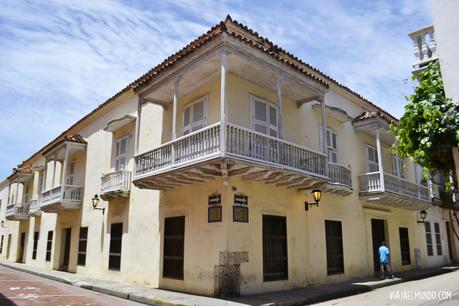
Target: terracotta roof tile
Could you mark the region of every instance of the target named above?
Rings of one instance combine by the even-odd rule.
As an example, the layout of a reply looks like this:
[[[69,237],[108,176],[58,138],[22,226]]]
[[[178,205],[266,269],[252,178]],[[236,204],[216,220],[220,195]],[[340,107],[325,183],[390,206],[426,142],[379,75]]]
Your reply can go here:
[[[354,122],[358,122],[372,119],[376,118],[380,118],[391,124],[395,124],[398,125],[399,123],[399,121],[391,116],[387,116],[386,114],[379,111],[377,112],[365,111],[360,115],[354,118],[353,121]]]
[[[78,143],[87,144],[87,142],[80,136],[82,135],[76,134],[78,135],[73,135],[65,136],[63,140],[64,141],[66,141]]]

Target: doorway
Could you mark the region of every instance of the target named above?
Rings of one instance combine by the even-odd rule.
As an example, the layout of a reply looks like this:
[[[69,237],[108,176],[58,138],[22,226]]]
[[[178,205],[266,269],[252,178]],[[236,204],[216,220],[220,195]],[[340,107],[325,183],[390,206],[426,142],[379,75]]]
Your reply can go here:
[[[71,237],[71,228],[64,228],[62,231],[62,246],[61,251],[62,249],[61,258],[60,270],[68,270],[69,262],[70,251]]]
[[[18,258],[17,262],[22,263],[24,262],[25,243],[26,239],[26,233],[24,232],[22,232],[20,238],[19,250],[18,254]]]
[[[385,236],[385,221],[381,219],[371,219],[372,235],[373,252],[374,264],[374,271],[376,272],[380,271],[380,265],[379,261],[378,250],[381,245],[381,242],[384,241],[387,243]]]

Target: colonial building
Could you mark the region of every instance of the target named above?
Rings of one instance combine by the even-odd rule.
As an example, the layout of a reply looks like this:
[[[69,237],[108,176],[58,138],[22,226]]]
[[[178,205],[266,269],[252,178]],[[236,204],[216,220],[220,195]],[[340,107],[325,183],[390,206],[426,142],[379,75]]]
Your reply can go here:
[[[2,184],[0,257],[5,260],[23,262],[28,265],[59,269],[99,278],[207,295],[244,294],[331,282],[372,275],[379,269],[375,251],[383,240],[392,249],[392,264],[395,272],[449,263],[452,244],[442,209],[431,203],[436,190],[422,181],[419,171],[410,160],[391,155],[389,148],[394,140],[388,128],[398,120],[362,96],[229,17],[132,83],[76,123],[18,167]],[[428,223],[423,222],[421,210],[426,210]]]

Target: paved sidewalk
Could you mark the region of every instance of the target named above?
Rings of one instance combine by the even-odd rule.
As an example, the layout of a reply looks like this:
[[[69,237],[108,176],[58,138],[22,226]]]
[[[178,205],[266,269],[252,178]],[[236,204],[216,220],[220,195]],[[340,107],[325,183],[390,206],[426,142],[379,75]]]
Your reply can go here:
[[[53,270],[4,261],[0,261],[0,265],[42,277],[69,284],[79,287],[151,305],[201,305],[205,306],[236,305],[301,305],[315,303],[370,291],[374,289],[408,281],[420,279],[458,270],[459,266],[443,267],[405,272],[397,274],[397,278],[382,280],[370,279],[331,284],[312,286],[284,291],[250,295],[234,298],[229,300],[195,295],[139,286],[131,284],[106,281],[66,272]]]

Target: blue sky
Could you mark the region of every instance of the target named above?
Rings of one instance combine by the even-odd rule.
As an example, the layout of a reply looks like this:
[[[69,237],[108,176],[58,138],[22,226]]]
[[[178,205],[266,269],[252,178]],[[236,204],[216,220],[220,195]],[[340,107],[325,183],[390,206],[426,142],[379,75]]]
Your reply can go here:
[[[412,83],[405,80],[410,77],[411,65],[414,61],[413,48],[407,34],[432,22],[426,0],[360,0],[247,1],[177,0],[147,1],[119,1],[99,0],[85,1],[63,0],[37,1],[0,0],[0,141],[0,180],[10,174],[12,168],[38,150],[80,118],[145,72],[223,19],[228,14],[339,81],[371,100],[398,117],[403,113],[404,97],[412,90]]]

